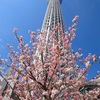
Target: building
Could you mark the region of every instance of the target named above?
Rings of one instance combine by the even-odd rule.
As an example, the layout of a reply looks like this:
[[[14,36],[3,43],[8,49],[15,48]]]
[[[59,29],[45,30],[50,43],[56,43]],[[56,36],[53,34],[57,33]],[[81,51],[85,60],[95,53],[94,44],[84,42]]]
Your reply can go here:
[[[0,86],[2,86],[2,89],[0,90],[0,93],[3,96],[3,100],[7,100],[7,95],[4,93],[7,88],[9,84],[12,88],[10,89],[10,96],[11,96],[11,98],[13,98],[14,100],[20,100],[19,97],[13,92],[13,89],[14,89],[14,82],[10,81],[9,75],[10,76],[10,70],[7,71],[4,77],[4,79],[2,79],[2,81],[0,82]],[[16,73],[16,76],[18,76],[18,74]],[[3,78],[3,76],[2,77]],[[17,78],[18,78],[18,77]],[[10,82],[9,81],[10,81]]]
[[[48,0],[48,5],[44,19],[42,27],[42,31],[44,32],[48,30],[49,31],[53,28],[57,26],[57,25],[59,22],[63,30],[64,33],[65,31],[65,27],[63,18],[61,10],[60,5],[62,2],[62,0]]]
[[[44,19],[41,31],[45,33],[46,33],[46,41],[48,44],[49,38],[49,33],[51,29],[55,28],[58,24],[58,22],[61,26],[63,33],[66,31],[64,22],[61,10],[60,5],[62,2],[62,0],[48,0],[48,5]],[[58,33],[56,31],[55,35],[57,39],[58,37]]]

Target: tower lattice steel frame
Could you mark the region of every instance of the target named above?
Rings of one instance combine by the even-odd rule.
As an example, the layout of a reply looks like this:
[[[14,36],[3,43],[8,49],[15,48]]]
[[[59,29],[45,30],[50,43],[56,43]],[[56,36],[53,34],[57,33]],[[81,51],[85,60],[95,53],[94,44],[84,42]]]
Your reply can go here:
[[[44,19],[42,27],[42,32],[46,32],[47,34],[48,35],[51,29],[57,26],[58,23],[60,23],[62,30],[64,33],[66,31],[64,22],[62,14],[60,5],[62,2],[62,0],[48,0],[48,5]]]
[[[49,31],[53,28],[57,26],[57,25],[59,22],[62,28],[63,32],[65,32],[65,26],[62,14],[61,10],[60,5],[62,1],[63,0],[48,0],[48,5],[44,19],[42,27],[42,32]]]
[[[48,5],[44,19],[41,31],[45,34],[46,38],[46,44],[47,46],[50,40],[49,35],[50,31],[54,28],[59,24],[60,24],[63,34],[66,30],[63,18],[61,8],[60,6],[62,2],[62,0],[48,0]],[[53,33],[55,34],[57,40],[60,40],[58,39],[59,35],[58,32]]]

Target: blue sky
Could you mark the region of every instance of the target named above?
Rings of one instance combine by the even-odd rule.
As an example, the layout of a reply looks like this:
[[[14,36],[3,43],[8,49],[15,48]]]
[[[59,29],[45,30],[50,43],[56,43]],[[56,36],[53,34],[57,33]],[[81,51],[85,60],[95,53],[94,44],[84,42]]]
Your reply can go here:
[[[27,31],[30,30],[36,31],[38,28],[41,29],[42,24],[44,17],[47,5],[47,0],[0,0],[0,51],[1,57],[6,58],[7,54],[9,51],[7,47],[6,48],[6,43],[9,43],[14,46],[15,50],[17,50],[17,42],[13,33],[12,34],[13,27],[17,27],[19,30],[18,34],[21,35],[23,35],[25,39],[25,42],[28,42],[29,38]],[[81,48],[83,49],[82,54],[83,52],[84,56],[88,55],[88,53],[97,54],[95,55],[100,55],[100,24],[99,26],[100,20],[100,0],[63,0],[62,4],[61,6],[64,19],[66,25],[66,29],[67,28],[72,25],[72,24],[71,20],[73,19],[75,15],[79,15],[79,17],[80,17],[78,21],[79,23],[77,27],[76,37],[74,41],[73,40],[73,44],[72,48],[76,51],[79,49],[77,48]],[[89,74],[88,79],[90,79],[94,77],[97,73],[98,69],[100,72],[100,60],[99,62],[91,67],[88,74]]]

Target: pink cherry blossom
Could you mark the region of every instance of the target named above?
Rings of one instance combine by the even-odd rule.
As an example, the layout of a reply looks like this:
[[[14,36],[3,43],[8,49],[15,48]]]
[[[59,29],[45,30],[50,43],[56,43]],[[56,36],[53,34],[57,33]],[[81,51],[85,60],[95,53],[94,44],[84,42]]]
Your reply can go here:
[[[73,22],[75,22],[79,17],[77,14],[72,21]]]
[[[45,91],[41,94],[46,95],[48,95],[48,93],[49,92]]]
[[[18,31],[19,30],[15,27],[13,30],[14,33],[17,33]]]
[[[31,69],[32,68],[28,67],[26,69],[27,72],[31,71]]]
[[[99,56],[98,58],[96,55],[88,54],[87,57],[83,57],[83,54],[80,54],[80,52],[75,52],[72,48],[72,40],[75,38],[76,34],[75,34],[77,23],[78,16],[74,16],[76,17],[72,20],[73,24],[71,27],[69,27],[68,31],[64,33],[62,31],[61,25],[59,24],[55,27],[49,31],[49,39],[47,43],[47,40],[46,36],[48,31],[42,32],[39,29],[38,31],[39,34],[37,36],[35,32],[29,30],[28,32],[30,36],[30,44],[25,43],[23,37],[23,36],[15,37],[19,40],[18,48],[19,53],[16,51],[14,51],[14,47],[8,44],[7,45],[8,49],[9,48],[10,52],[8,56],[9,60],[8,62],[3,59],[0,60],[4,63],[1,63],[1,66],[4,65],[11,68],[9,72],[9,76],[7,77],[2,77],[2,81],[4,79],[9,79],[11,80],[7,80],[8,84],[8,86],[6,90],[5,91],[5,95],[8,95],[9,100],[11,100],[11,98],[9,94],[12,89],[10,85],[11,82],[13,82],[15,87],[13,91],[14,92],[18,95],[21,100],[71,100],[69,99],[76,100],[91,100],[95,98],[99,95],[100,95],[100,89],[94,89],[90,91],[83,95],[80,91],[79,93],[79,88],[85,85],[89,84],[85,75],[94,63],[98,61]],[[17,36],[17,31],[19,31],[15,28],[14,30],[15,36]],[[97,84],[100,84],[100,81],[96,80]],[[58,31],[59,35],[58,33],[58,40],[56,34]],[[0,94],[0,100],[2,100],[2,96]],[[80,47],[78,51],[82,51]],[[4,74],[2,69],[1,73]],[[1,90],[3,88],[1,87],[0,87]]]
[[[1,94],[0,96],[0,100],[4,99],[3,98]]]

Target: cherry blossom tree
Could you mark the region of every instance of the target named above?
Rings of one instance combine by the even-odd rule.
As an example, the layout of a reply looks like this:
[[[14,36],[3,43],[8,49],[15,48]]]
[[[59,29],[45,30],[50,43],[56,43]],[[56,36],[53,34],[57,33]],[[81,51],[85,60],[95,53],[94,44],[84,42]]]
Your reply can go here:
[[[77,23],[78,16],[74,16],[76,17],[72,20],[73,24],[72,26],[67,29],[69,30],[64,33],[62,31],[60,24],[59,24],[49,32],[49,42],[46,41],[46,32],[42,32],[38,29],[38,35],[34,32],[29,30],[28,32],[30,36],[30,44],[25,44],[22,36],[18,36],[18,29],[16,28],[15,27],[13,31],[19,43],[18,45],[19,51],[19,52],[14,51],[13,46],[7,44],[7,46],[10,50],[9,57],[10,62],[9,64],[4,60],[3,59],[1,64],[6,66],[9,67],[9,73],[10,73],[7,79],[2,75],[2,79],[3,78],[8,82],[8,86],[5,92],[8,98],[8,100],[12,100],[10,95],[9,94],[11,89],[18,96],[20,100],[98,100],[96,99],[100,97],[100,90],[99,88],[95,88],[90,90],[85,93],[80,92],[80,87],[84,86],[85,85],[89,85],[89,83],[86,78],[85,75],[93,64],[98,61],[99,57],[95,55],[90,54],[86,57],[84,57],[81,53],[82,49],[80,47],[77,53],[72,50],[72,41],[75,37],[76,25],[77,27],[78,21]],[[58,37],[56,37],[54,33],[58,33]],[[11,81],[14,85],[12,88]],[[1,90],[3,88],[1,87],[0,87]],[[1,94],[0,98],[2,98]],[[98,84],[99,86],[99,81]]]

